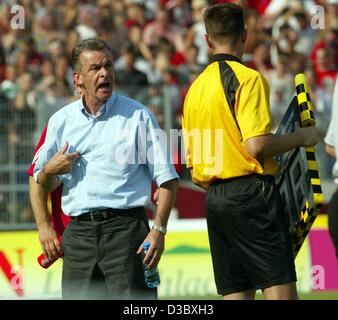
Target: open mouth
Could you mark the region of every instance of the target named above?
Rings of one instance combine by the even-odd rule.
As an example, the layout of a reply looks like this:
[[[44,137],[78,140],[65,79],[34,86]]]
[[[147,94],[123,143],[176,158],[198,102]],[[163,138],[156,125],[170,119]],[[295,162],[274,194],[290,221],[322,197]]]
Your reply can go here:
[[[110,82],[104,82],[100,83],[97,87],[97,90],[102,89],[110,89],[111,85],[110,87]]]

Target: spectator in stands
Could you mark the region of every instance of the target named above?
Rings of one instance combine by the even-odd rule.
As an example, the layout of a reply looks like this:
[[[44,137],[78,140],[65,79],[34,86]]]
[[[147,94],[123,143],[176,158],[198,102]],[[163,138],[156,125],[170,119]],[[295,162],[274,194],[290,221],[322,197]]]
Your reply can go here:
[[[157,121],[159,122],[159,126],[163,129],[164,129],[164,117],[163,104],[164,106],[162,90],[158,86],[152,85],[151,84],[148,88],[147,93],[149,97],[149,99],[147,105],[152,112],[153,112],[156,117]]]
[[[186,28],[187,26],[191,21],[191,19],[189,1],[181,0],[162,0],[161,3],[165,9],[169,12],[170,21],[181,28]]]
[[[188,29],[184,40],[185,50],[193,44],[198,47],[198,56],[197,61],[200,65],[204,65],[208,64],[209,56],[208,52],[209,50],[204,40],[205,32],[206,34],[205,27],[203,21],[203,10],[207,7],[208,3],[207,1],[194,0],[192,3],[192,19],[193,21],[191,25]]]
[[[65,97],[67,98],[72,96],[73,95],[72,90],[72,82],[71,78],[72,74],[67,57],[63,55],[62,57],[62,55],[57,58],[55,65],[55,93],[57,97]]]
[[[159,44],[161,38],[165,38],[174,44],[175,50],[180,52],[183,51],[183,41],[182,34],[179,30],[179,28],[170,22],[167,11],[163,7],[158,7],[155,14],[155,20],[147,24],[144,29],[143,35],[143,39],[146,44],[152,49],[156,49]]]
[[[33,32],[35,40],[37,44],[38,49],[44,52],[48,50],[48,45],[52,39],[65,39],[65,35],[61,27],[58,17],[60,17],[58,10],[43,7],[40,13],[36,15],[36,18],[33,23]]]
[[[246,62],[245,63],[248,67],[252,68],[258,71],[264,75],[267,79],[269,77],[269,73],[270,71],[273,67],[271,64],[269,50],[269,43],[268,43],[264,41],[260,41],[255,44],[255,45],[253,49],[252,61]]]
[[[14,100],[19,89],[17,85],[16,84],[17,77],[16,72],[16,67],[13,65],[7,65],[5,70],[6,70],[4,79],[0,84],[0,91],[4,97],[8,99],[10,101]]]
[[[328,86],[332,88],[337,74],[337,69],[334,69],[334,66],[332,62],[332,52],[325,48],[319,48],[320,49],[316,50],[315,67],[314,69],[316,78],[317,85],[322,88],[327,88]]]
[[[317,51],[323,49],[326,55],[330,58],[327,66],[325,67],[327,68],[336,72],[337,72],[338,68],[338,29],[329,29],[323,31],[323,38],[320,38],[316,43],[310,55],[310,60],[314,69],[317,74],[317,57],[318,59]]]
[[[35,45],[35,41],[33,37],[29,37],[25,39],[24,39],[21,45],[20,51],[27,59],[27,64],[28,70],[31,74],[32,75],[34,80],[38,79],[39,71],[40,67],[43,60],[43,55],[39,52],[37,50]]]
[[[78,18],[78,22],[75,28],[75,30],[79,33],[80,37],[80,40],[91,38],[95,38],[97,35],[97,29],[98,31],[100,21],[98,19],[98,12],[97,8],[93,5],[83,5],[80,10]]]
[[[306,12],[302,11],[296,11],[294,15],[297,20],[298,26],[299,27],[295,29],[298,35],[298,39],[297,42],[295,46],[295,51],[299,53],[301,53],[305,56],[306,56],[312,51],[314,46],[317,33],[317,30],[311,27],[310,22],[310,20]]]
[[[36,126],[36,116],[34,111],[29,106],[27,98],[28,93],[32,88],[32,77],[28,72],[17,79],[17,84],[20,89],[15,98],[11,107],[10,116],[8,120],[9,139],[8,152],[8,161],[12,164],[26,164],[30,163],[31,153],[31,146],[33,142],[33,137]],[[28,192],[20,191],[17,194],[16,203],[10,203],[8,207],[10,214],[19,216],[18,222],[33,222],[33,215],[29,205],[28,196]],[[16,184],[27,185],[28,181],[27,176],[21,171],[16,171]]]
[[[188,86],[198,75],[203,69],[204,66],[200,65],[198,62],[198,47],[195,45],[191,45],[190,47],[186,48],[186,49],[184,53],[184,63],[180,64],[176,69],[177,75],[178,84],[184,88]]]
[[[135,68],[135,64],[136,54],[134,46],[132,44],[128,44],[123,48],[122,53],[123,64],[123,68],[118,71],[115,76],[115,81],[117,86],[135,86],[133,87],[142,86],[146,86],[148,83],[147,76],[143,73]]]
[[[16,65],[16,71],[17,77],[19,77],[29,72],[28,63],[28,58],[23,52],[19,52],[15,57]]]
[[[248,31],[248,35],[247,39],[248,39],[245,45],[244,50],[243,61],[248,65],[252,63],[254,51],[257,47],[257,43],[267,42],[267,37],[262,31],[260,23],[261,21],[258,14],[257,10],[253,9],[248,9],[245,14],[245,24]]]
[[[30,107],[27,98],[28,93],[32,90],[32,86],[33,82],[32,77],[29,73],[25,73],[17,79],[17,84],[20,90],[17,94],[13,103],[13,107],[11,113],[11,118],[9,128],[9,140],[14,148],[14,163],[30,163],[31,153],[31,146],[33,142],[33,136],[36,125],[36,116],[34,111]]]
[[[338,0],[329,0],[325,1],[327,2],[325,13],[325,26],[327,29],[331,29],[338,30]]]
[[[66,52],[62,52],[67,55],[69,62],[71,58],[72,47],[73,48],[74,48],[76,44],[80,41],[80,36],[78,32],[74,30],[71,30],[67,32],[66,50]]]
[[[46,52],[46,56],[50,57],[52,59],[53,63],[56,63],[58,58],[63,54],[64,54],[66,50],[66,46],[65,42],[60,39],[56,38],[51,38],[53,39],[50,39]]]
[[[2,44],[1,38],[1,34],[0,37],[0,84],[5,78],[5,73],[6,63],[5,50]]]
[[[294,77],[290,73],[288,67],[288,58],[285,56],[279,58],[275,69],[270,70],[267,79],[269,83],[270,87],[270,100],[272,121],[273,131],[277,129],[292,99],[294,92]]]
[[[78,16],[78,14],[80,7],[78,4],[80,2],[77,0],[65,0],[60,10],[61,13],[63,18],[63,28],[68,31],[74,30]]]
[[[140,27],[142,30],[146,27],[147,21],[144,12],[145,9],[143,3],[138,1],[133,1],[128,4],[127,5],[127,11],[126,24],[126,28],[128,29],[132,26],[136,25]]]
[[[11,18],[10,12],[10,8],[9,4],[5,3],[3,3],[0,7],[0,16],[2,17],[0,20],[0,35],[4,34],[9,33],[11,28],[10,25],[10,16]]]
[[[7,65],[6,69],[5,80],[0,83],[0,151],[0,164],[6,164],[8,161],[8,136],[10,124],[11,114],[11,106],[17,94],[19,88],[16,83],[16,70],[15,66],[11,65]]]
[[[120,8],[116,5],[120,2],[113,2],[112,5],[114,7],[118,7],[118,10],[113,9],[112,18],[111,28],[101,28],[99,33],[99,37],[107,43],[111,49],[114,57],[115,58],[119,57],[119,53],[121,49],[125,46],[126,41],[128,41],[128,31],[125,26],[125,15],[124,10],[120,11]]]
[[[53,61],[49,58],[46,58],[42,63],[40,70],[40,75],[39,80],[36,84],[35,89],[37,96],[39,97],[42,95],[46,94],[51,87],[54,82],[55,82],[54,67]],[[31,98],[35,99],[38,97],[33,97]],[[36,103],[36,101],[34,101],[34,106]],[[33,94],[33,92],[30,93]]]
[[[142,34],[142,28],[138,25],[135,24],[130,26],[128,32],[128,38],[131,43],[134,47],[137,60],[143,60],[143,65],[146,64],[146,66],[141,67],[139,62],[138,66],[141,71],[145,71],[150,67],[148,66],[153,66],[154,62],[154,59],[153,54],[147,44],[143,41]]]

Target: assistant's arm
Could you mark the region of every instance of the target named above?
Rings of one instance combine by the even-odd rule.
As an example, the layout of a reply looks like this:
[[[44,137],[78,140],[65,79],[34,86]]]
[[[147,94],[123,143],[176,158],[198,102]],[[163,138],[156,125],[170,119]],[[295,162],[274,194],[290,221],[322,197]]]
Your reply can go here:
[[[322,138],[322,133],[318,128],[314,127],[306,127],[302,128],[296,127],[295,132],[290,134],[284,135],[276,135],[272,134],[253,137],[248,139],[245,143],[246,148],[249,153],[254,157],[258,159],[263,159],[287,152],[293,149],[300,147],[309,147],[314,145],[318,143]]]

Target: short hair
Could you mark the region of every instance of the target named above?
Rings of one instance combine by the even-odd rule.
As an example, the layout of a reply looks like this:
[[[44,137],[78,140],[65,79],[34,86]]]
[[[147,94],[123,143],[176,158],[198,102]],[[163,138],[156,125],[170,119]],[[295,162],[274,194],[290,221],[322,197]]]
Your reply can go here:
[[[87,50],[92,51],[101,51],[106,50],[110,54],[110,50],[108,46],[105,41],[99,39],[93,38],[89,38],[91,39],[85,39],[81,41],[73,48],[72,52],[71,63],[73,70],[77,72],[81,71],[82,65],[81,66],[80,56],[82,52]]]
[[[207,33],[210,39],[219,42],[229,39],[233,45],[240,37],[241,37],[245,29],[243,9],[238,5],[230,3],[226,3],[224,4],[218,4],[210,7],[205,10],[204,15],[204,21]]]

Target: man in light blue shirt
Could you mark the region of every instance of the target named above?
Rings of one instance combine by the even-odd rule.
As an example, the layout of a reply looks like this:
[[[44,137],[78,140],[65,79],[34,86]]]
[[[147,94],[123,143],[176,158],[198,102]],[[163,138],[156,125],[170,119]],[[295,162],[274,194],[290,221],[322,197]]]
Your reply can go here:
[[[333,167],[332,174],[334,178],[335,183],[338,184],[338,163],[337,159],[338,141],[338,131],[337,127],[338,119],[338,80],[336,80],[333,96],[332,111],[332,115],[328,130],[326,136],[324,140],[326,144],[325,149],[328,155],[329,155],[335,159],[335,162]],[[328,208],[328,222],[330,235],[336,251],[336,255],[338,259],[338,188],[332,196]]]
[[[144,283],[142,260],[138,254],[142,252],[142,243],[150,241],[150,248],[144,260],[150,269],[157,266],[164,248],[164,236],[169,215],[175,199],[176,187],[178,176],[168,154],[164,137],[154,116],[148,109],[136,101],[113,92],[113,63],[111,55],[105,43],[96,39],[88,39],[80,42],[73,50],[72,57],[74,82],[80,86],[83,93],[82,98],[64,107],[50,118],[45,141],[34,170],[34,179],[49,193],[63,183],[62,209],[73,218],[63,235],[62,246],[64,257],[62,284],[62,298],[87,298],[103,297],[124,299],[141,298],[156,298],[156,289],[147,289]],[[152,179],[156,182],[159,188],[157,211],[153,228],[149,231],[148,222],[145,216],[144,207],[150,200]],[[94,296],[100,293],[104,296]]]

